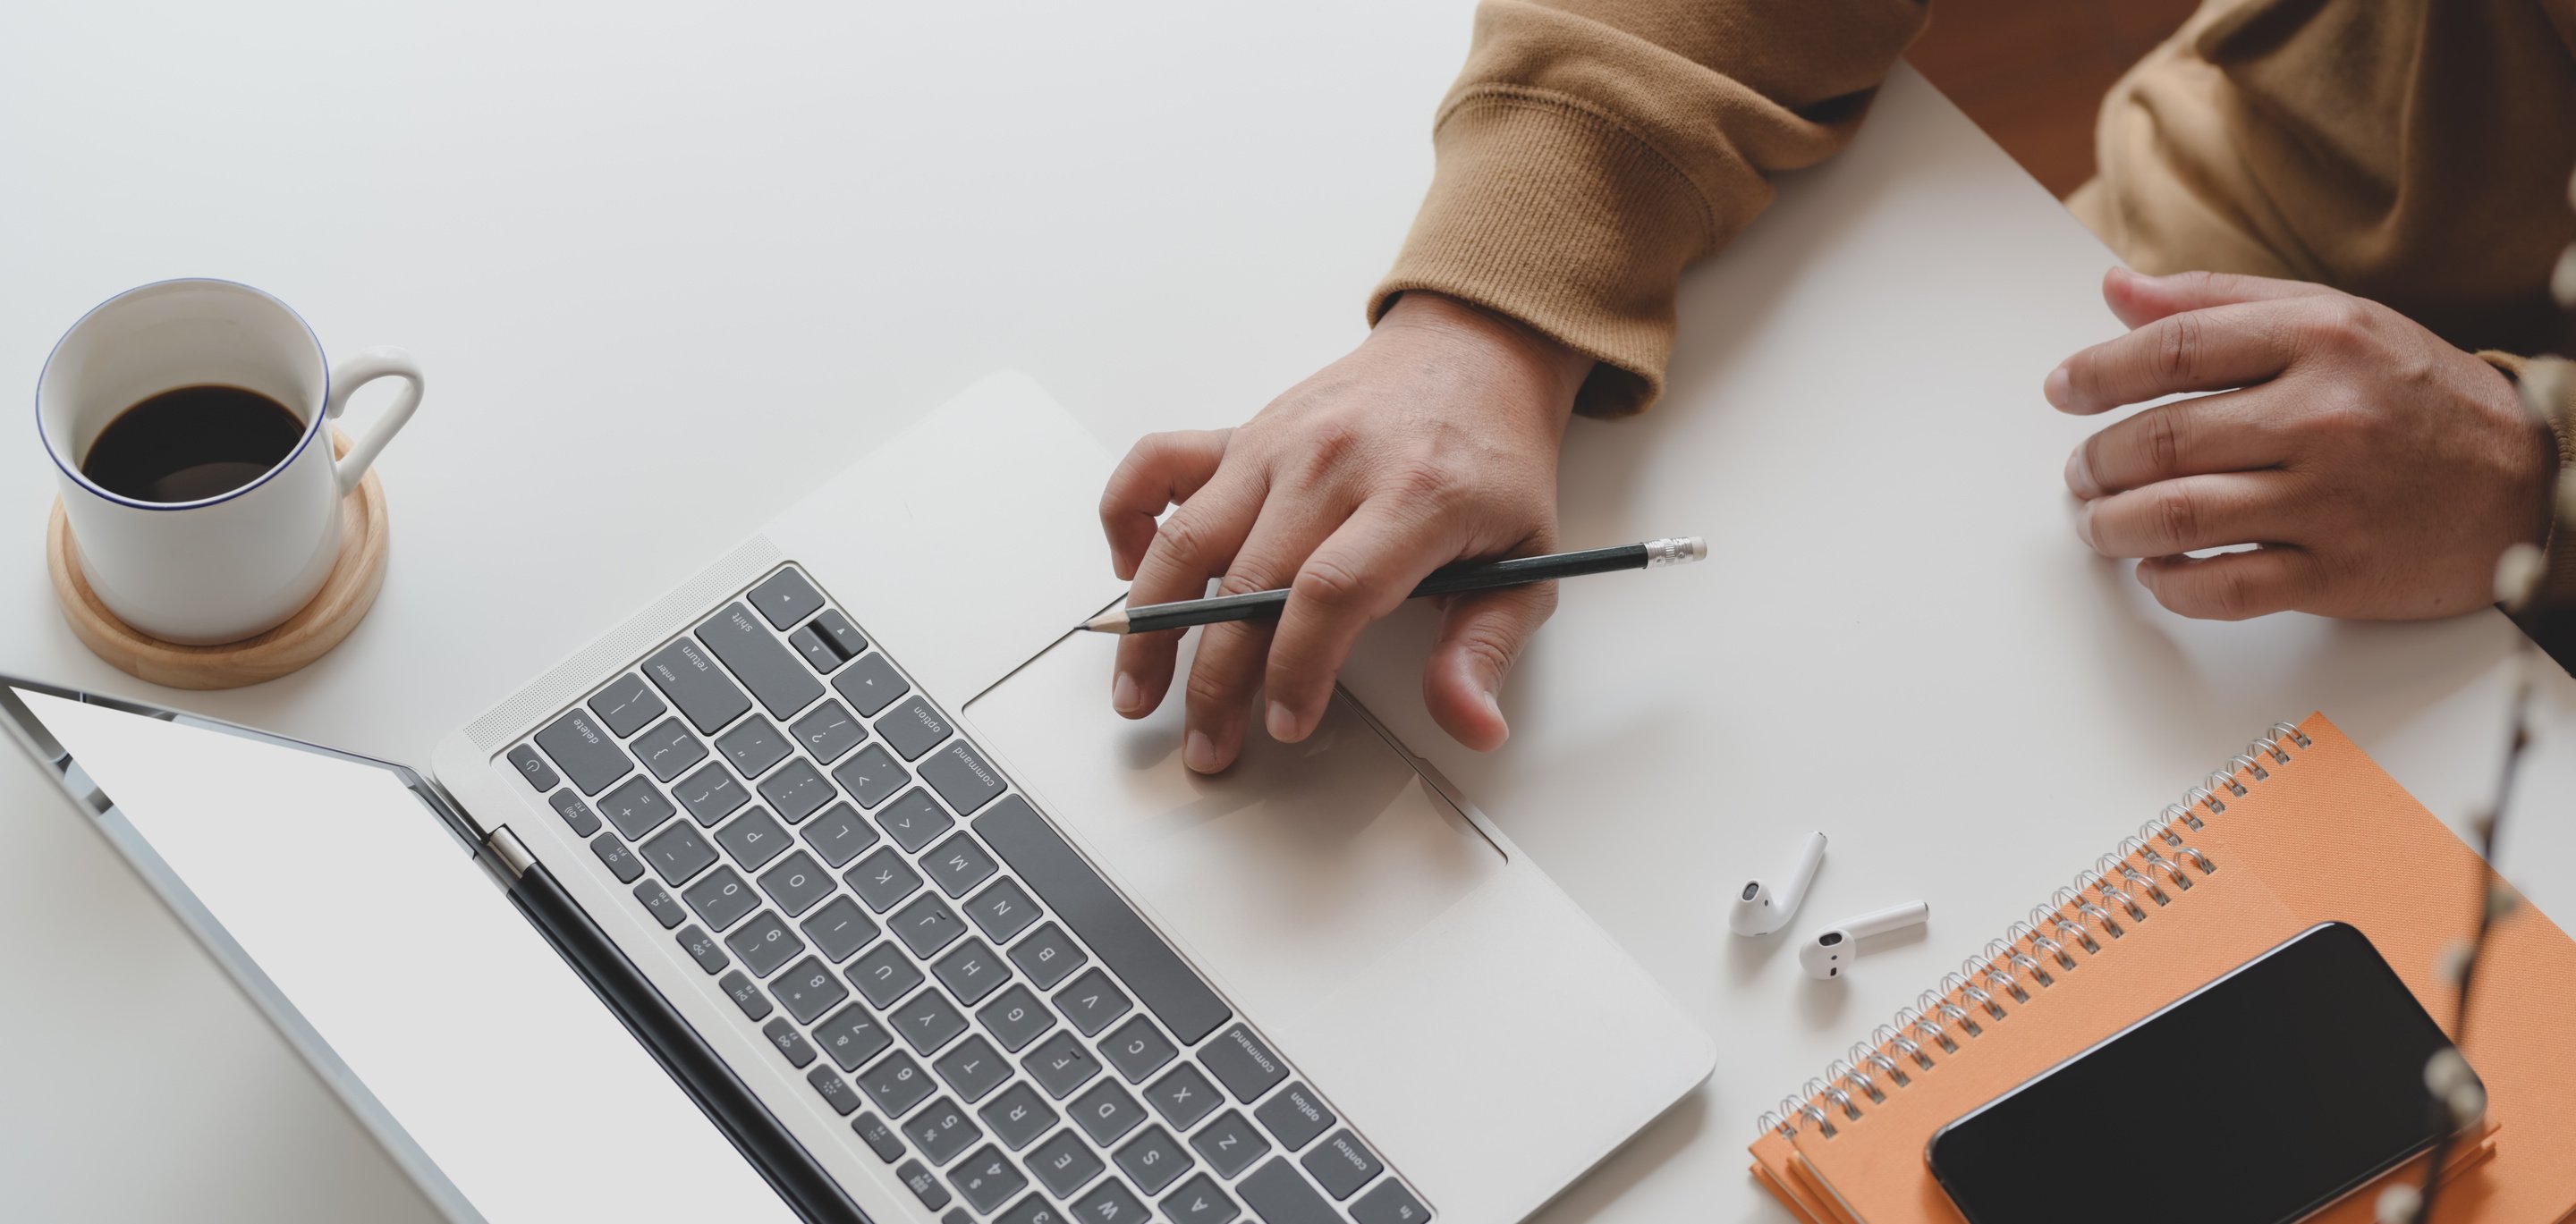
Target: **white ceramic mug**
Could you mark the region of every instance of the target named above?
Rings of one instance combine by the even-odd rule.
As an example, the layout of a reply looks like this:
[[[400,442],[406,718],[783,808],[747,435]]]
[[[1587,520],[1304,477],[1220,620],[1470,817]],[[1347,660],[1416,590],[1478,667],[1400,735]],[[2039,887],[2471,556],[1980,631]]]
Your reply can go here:
[[[396,348],[367,349],[332,369],[310,327],[282,301],[246,285],[216,279],[181,279],[142,285],[96,306],[62,337],[44,365],[37,391],[38,434],[58,470],[60,491],[84,575],[100,599],[129,626],[157,638],[187,645],[229,642],[256,635],[290,618],[319,591],[339,556],[344,499],[422,399],[423,376],[412,356]],[[202,384],[232,385],[265,395],[293,412],[305,426],[293,450],[266,473],[227,492],[189,502],[148,502],[111,492],[82,474],[82,462],[103,429],[126,409],[163,391]],[[359,386],[385,376],[407,382],[381,421],[336,461],[325,430]]]

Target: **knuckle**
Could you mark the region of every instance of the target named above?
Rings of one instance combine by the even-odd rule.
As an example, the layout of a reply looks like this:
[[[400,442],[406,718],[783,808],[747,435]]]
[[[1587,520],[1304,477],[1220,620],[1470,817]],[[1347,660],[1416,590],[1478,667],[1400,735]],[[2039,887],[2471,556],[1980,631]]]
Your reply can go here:
[[[1456,501],[1463,489],[1457,473],[1447,464],[1432,457],[1417,457],[1394,464],[1385,474],[1383,486],[1388,493],[1407,502],[1435,507],[1444,507]]]
[[[2150,471],[2157,474],[2180,472],[2184,457],[2184,438],[2177,414],[2161,409],[2148,411],[2141,419],[2141,446]]]
[[[2235,566],[2222,566],[2210,575],[2205,585],[2206,610],[2213,619],[2240,620],[2248,617],[2256,611],[2255,594],[2249,578],[2242,568]]]
[[[2205,323],[2196,312],[2186,312],[2167,317],[2157,352],[2162,374],[2169,380],[2176,383],[2193,381],[2202,363],[2205,343]]]
[[[1293,583],[1291,598],[1328,611],[1341,611],[1356,607],[1365,596],[1366,584],[1364,575],[1335,557],[1319,556],[1310,559],[1299,571]]]
[[[1231,675],[1207,666],[1195,666],[1185,684],[1186,701],[1191,712],[1204,716],[1211,713],[1229,711],[1241,694],[1241,687]]]
[[[2197,537],[2203,514],[2196,497],[2179,487],[2166,489],[2158,493],[2151,507],[2151,519],[2159,533],[2158,543],[2177,551],[2187,548]]]
[[[1158,527],[1155,543],[1173,562],[1185,570],[1202,572],[1209,545],[1205,529],[1197,518],[1185,511],[1173,515]]]
[[[1266,567],[1245,564],[1239,561],[1237,565],[1226,573],[1219,581],[1216,589],[1219,596],[1239,595],[1275,589],[1277,584],[1272,579]]]

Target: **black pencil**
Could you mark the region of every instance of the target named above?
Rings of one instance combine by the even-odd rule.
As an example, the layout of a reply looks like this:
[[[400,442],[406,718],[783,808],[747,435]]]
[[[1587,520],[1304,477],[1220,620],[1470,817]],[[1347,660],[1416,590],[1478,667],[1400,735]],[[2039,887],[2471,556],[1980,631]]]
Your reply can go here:
[[[1704,559],[1708,551],[1701,537],[1679,537],[1581,551],[1493,561],[1460,563],[1436,570],[1412,590],[1410,598],[1460,593],[1618,571],[1680,565]],[[1289,598],[1290,590],[1280,589],[1111,610],[1077,627],[1082,630],[1115,634],[1152,632],[1213,623],[1277,618]]]

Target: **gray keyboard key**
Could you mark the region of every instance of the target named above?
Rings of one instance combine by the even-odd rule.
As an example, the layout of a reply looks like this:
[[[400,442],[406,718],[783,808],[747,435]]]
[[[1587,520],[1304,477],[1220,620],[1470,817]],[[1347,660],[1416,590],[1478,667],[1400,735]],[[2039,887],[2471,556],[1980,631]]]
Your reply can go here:
[[[756,778],[787,757],[793,749],[784,733],[766,717],[751,716],[716,738],[717,747],[739,775],[746,779]]]
[[[758,877],[761,888],[791,917],[800,915],[834,892],[834,877],[808,854],[800,849]]]
[[[928,1096],[934,1087],[930,1076],[907,1054],[897,1050],[857,1076],[861,1089],[891,1118],[901,1118]]]
[[[871,909],[882,913],[919,888],[923,882],[906,860],[891,847],[882,847],[862,860],[843,876],[844,880]]]
[[[1346,1128],[1334,1133],[1302,1158],[1301,1163],[1330,1197],[1337,1201],[1346,1200],[1377,1176],[1383,1169],[1383,1163]]]
[[[1187,1171],[1195,1163],[1186,1150],[1163,1127],[1156,1125],[1148,1128],[1117,1150],[1114,1156],[1116,1163],[1146,1195],[1156,1195]]]
[[[954,826],[954,818],[925,791],[917,787],[906,793],[876,815],[877,822],[891,838],[907,852],[917,852],[931,841]]]
[[[643,671],[701,734],[712,734],[749,709],[751,700],[726,676],[721,666],[696,642],[684,637],[671,642],[646,659]]]
[[[557,790],[549,796],[549,803],[577,836],[586,838],[598,832],[600,827],[599,817],[570,787]]]
[[[946,1165],[972,1144],[983,1137],[982,1132],[967,1110],[952,1100],[942,1097],[904,1123],[905,1137],[934,1164]]]
[[[949,897],[960,897],[992,875],[999,868],[992,857],[968,834],[959,831],[922,856],[921,866]]]
[[[737,970],[726,973],[720,980],[719,985],[749,1020],[757,1022],[769,1016],[774,1009],[765,992],[746,974]]]
[[[878,839],[879,835],[875,827],[867,822],[848,803],[835,803],[800,832],[803,838],[827,864],[837,869],[845,865]]]
[[[1007,1050],[1017,1052],[1053,1027],[1056,1018],[1047,1005],[1024,985],[1013,984],[1007,991],[979,1009],[976,1014],[983,1027]]]
[[[967,1019],[937,990],[924,990],[919,992],[890,1013],[890,1020],[906,1043],[917,1053],[927,1055],[938,1050],[967,1029]]]
[[[775,914],[765,910],[726,936],[726,945],[750,968],[754,975],[765,978],[804,948],[803,941]]]
[[[828,700],[797,720],[791,728],[797,741],[814,759],[827,765],[843,756],[863,740],[867,733],[857,717],[836,700]]]
[[[757,871],[793,847],[794,842],[785,829],[763,808],[755,806],[716,831],[715,838],[744,870]]]
[[[934,1069],[963,1102],[971,1104],[981,1099],[1010,1078],[1013,1073],[1013,1066],[981,1036],[971,1036],[934,1061]]]
[[[675,938],[686,953],[690,955],[707,974],[713,975],[724,971],[729,963],[717,939],[693,924],[681,930]]]
[[[1100,1063],[1073,1034],[1065,1030],[1059,1030],[1023,1056],[1022,1065],[1034,1080],[1054,1099],[1060,1100],[1100,1073]]]
[[[1272,1159],[1237,1186],[1237,1192],[1265,1224],[1342,1224],[1340,1215],[1299,1176],[1284,1157]]]
[[[923,970],[892,943],[882,943],[850,965],[846,971],[847,977],[869,1003],[881,1009],[888,1007],[918,986],[926,978]]]
[[[979,1114],[996,1138],[1012,1152],[1020,1151],[1053,1127],[1059,1117],[1058,1112],[1033,1088],[1024,1082],[1016,1083],[979,1109]]]
[[[832,770],[832,776],[863,808],[874,809],[910,782],[912,774],[881,745],[871,744]]]
[[[770,630],[759,623],[739,601],[698,626],[695,635],[739,679],[772,717],[784,719],[800,710],[822,694],[823,686],[803,663],[794,657]]]
[[[1054,997],[1057,1010],[1085,1036],[1095,1035],[1129,1011],[1133,1005],[1129,998],[1104,972],[1096,968],[1080,976]]]
[[[876,732],[906,761],[916,761],[951,734],[952,728],[923,698],[915,696],[885,712],[875,723]]]
[[[1191,1144],[1221,1176],[1232,1178],[1272,1148],[1270,1142],[1239,1112],[1229,1110],[1192,1136]]]
[[[762,1028],[763,1036],[795,1067],[800,1069],[812,1063],[816,1056],[815,1051],[800,1033],[783,1018],[770,1019]]]
[[[1015,795],[998,800],[972,826],[1045,904],[1110,967],[1182,1045],[1194,1045],[1233,1016],[1230,1008],[1040,816],[1025,800]]]
[[[532,787],[541,792],[551,791],[561,784],[561,778],[534,748],[522,743],[509,749],[505,756],[512,766]]]
[[[883,1162],[892,1163],[901,1158],[904,1150],[892,1127],[874,1113],[862,1113],[852,1121],[853,1130]]]
[[[620,737],[630,736],[669,708],[639,674],[630,672],[611,682],[586,704],[614,734]]]
[[[813,957],[807,957],[778,976],[769,987],[779,1002],[801,1023],[809,1024],[848,997],[849,990],[829,968]]]
[[[783,569],[753,588],[748,599],[776,629],[784,630],[801,621],[823,606],[822,595],[793,567]]]
[[[612,834],[602,833],[590,842],[590,847],[603,864],[607,866],[620,883],[632,883],[643,874],[644,867],[628,848]]]
[[[683,891],[683,898],[710,926],[719,931],[725,930],[749,914],[758,905],[758,895],[730,868],[721,868]]]
[[[1201,1061],[1227,1088],[1236,1101],[1247,1104],[1260,1097],[1286,1077],[1287,1067],[1245,1025],[1237,1024],[1219,1036],[1199,1053]]]
[[[1430,1218],[1430,1211],[1399,1182],[1390,1177],[1351,1205],[1350,1212],[1358,1224],[1420,1224]]]
[[[826,959],[836,964],[845,960],[875,938],[881,928],[855,902],[846,897],[834,897],[800,923],[802,930]]]
[[[1224,1101],[1218,1090],[1196,1066],[1184,1062],[1142,1091],[1144,1098],[1172,1127],[1185,1132]]]
[[[664,880],[674,886],[682,885],[717,861],[716,852],[699,830],[684,822],[676,822],[641,845],[646,860]]]
[[[1100,1043],[1100,1050],[1105,1060],[1131,1084],[1139,1083],[1171,1061],[1178,1050],[1154,1025],[1147,1016],[1138,1015],[1109,1033]]]
[[[995,1224],[1071,1224],[1062,1214],[1039,1193],[1031,1193],[995,1218]]]
[[[673,929],[685,920],[686,915],[680,903],[655,882],[646,879],[636,885],[632,893],[665,930]]]
[[[777,770],[758,784],[761,795],[773,806],[779,816],[792,824],[803,820],[837,796],[832,784],[810,761],[798,759]]]
[[[788,634],[789,646],[818,674],[828,674],[848,659],[825,633],[813,625],[808,625]]]
[[[951,1183],[962,1197],[979,1212],[992,1213],[1028,1185],[1028,1179],[1009,1158],[992,1145],[988,1144],[963,1159],[948,1174]]]
[[[659,780],[667,782],[705,758],[709,754],[705,744],[689,731],[679,718],[666,719],[635,738],[630,746],[635,757]]]
[[[1240,1216],[1240,1208],[1209,1176],[1202,1174],[1192,1178],[1162,1200],[1160,1205],[1165,1218],[1175,1224],[1229,1224]]]
[[[535,742],[585,795],[595,795],[634,769],[634,763],[609,733],[585,710],[577,708],[535,734]]]
[[[936,1211],[951,1201],[952,1196],[943,1183],[932,1173],[917,1161],[907,1161],[897,1169],[899,1178],[929,1210]]]
[[[1006,943],[1039,917],[1038,908],[1016,882],[1006,877],[993,883],[962,906],[964,911],[988,937],[998,943]]]
[[[1068,1128],[1050,1138],[1028,1154],[1028,1166],[1049,1192],[1059,1197],[1069,1197],[1105,1170],[1105,1162]]]
[[[1097,1221],[1101,1224],[1140,1224],[1147,1219],[1147,1210],[1122,1183],[1110,1178],[1068,1206],[1069,1213],[1080,1221]]]
[[[869,653],[860,657],[832,681],[832,688],[858,713],[871,718],[910,690],[910,684],[878,653]]]
[[[1005,784],[998,774],[969,743],[959,738],[920,762],[918,769],[921,777],[932,785],[956,813],[971,814],[1003,792]]]
[[[844,658],[855,657],[867,649],[868,642],[838,609],[827,609],[814,620],[812,626],[830,639]]]
[[[1334,1124],[1337,1117],[1301,1082],[1292,1084],[1255,1110],[1255,1118],[1291,1152],[1301,1149]]]
[[[859,1105],[858,1096],[848,1083],[828,1067],[817,1065],[807,1073],[808,1084],[841,1116],[847,1116],[855,1112]]]
[[[932,964],[934,971],[960,1002],[968,1006],[975,1006],[1009,980],[1010,973],[1005,961],[980,939],[970,938]]]
[[[1088,956],[1055,923],[1048,923],[1010,949],[1010,957],[1040,989],[1050,989],[1087,962]]]
[[[1105,1147],[1113,1143],[1146,1119],[1143,1108],[1127,1090],[1113,1079],[1101,1079],[1091,1088],[1068,1104],[1067,1113],[1096,1143]]]
[[[964,934],[965,926],[952,910],[934,895],[924,894],[889,918],[889,925],[918,958],[928,959]]]
[[[893,1040],[878,1019],[863,1007],[854,1003],[844,1008],[815,1028],[814,1037],[840,1068],[846,1071],[857,1069],[887,1049]]]
[[[600,810],[623,836],[630,840],[640,838],[677,814],[677,810],[650,781],[638,775],[600,797],[597,802]]]
[[[702,827],[710,827],[750,801],[749,791],[722,766],[711,763],[673,785],[673,793]]]

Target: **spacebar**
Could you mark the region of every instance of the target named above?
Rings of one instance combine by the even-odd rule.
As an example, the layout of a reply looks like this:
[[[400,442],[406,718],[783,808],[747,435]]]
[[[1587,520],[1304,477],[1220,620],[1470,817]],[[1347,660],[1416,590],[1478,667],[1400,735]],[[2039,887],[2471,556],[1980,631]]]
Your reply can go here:
[[[1232,1017],[1229,1008],[1150,926],[1016,793],[972,821],[975,830],[1018,874],[1021,880],[1073,930],[1184,1045],[1194,1044]]]

